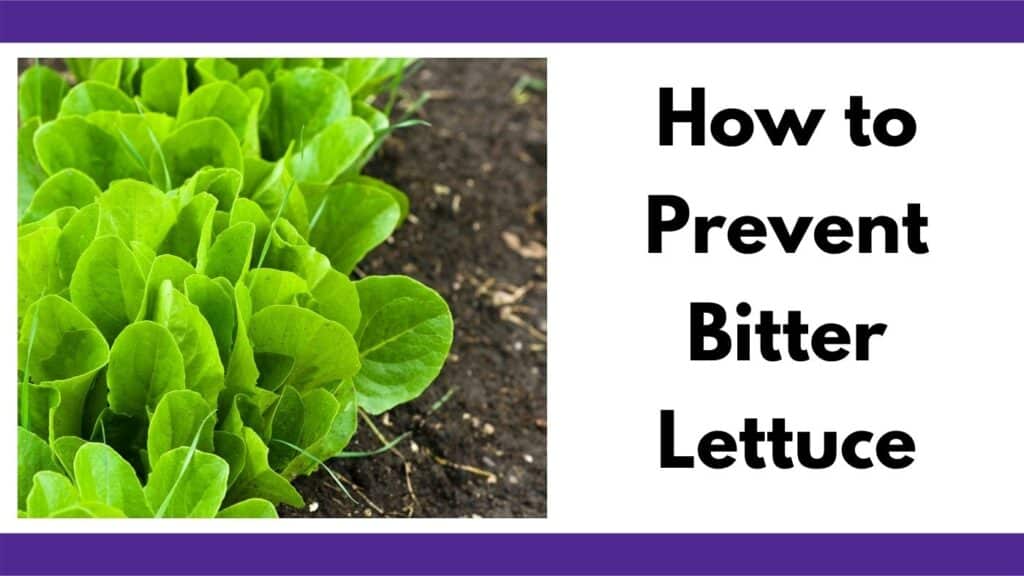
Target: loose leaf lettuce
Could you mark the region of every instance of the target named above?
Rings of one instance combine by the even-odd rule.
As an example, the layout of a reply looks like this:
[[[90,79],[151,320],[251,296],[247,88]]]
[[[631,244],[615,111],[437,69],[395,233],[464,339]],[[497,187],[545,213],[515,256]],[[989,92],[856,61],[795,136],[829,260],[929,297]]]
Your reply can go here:
[[[174,118],[165,114],[148,112],[143,114],[126,113],[121,111],[109,111],[103,110],[90,113],[84,117],[91,124],[103,130],[121,144],[131,157],[140,170],[147,170],[147,159],[154,155],[160,156],[158,150],[161,144],[174,129],[175,123]],[[164,185],[163,174],[152,181],[160,185]]]
[[[45,440],[23,428],[18,427],[18,510],[26,510],[26,501],[32,488],[34,477],[39,473],[46,471],[57,471],[58,467],[54,460],[52,451]]]
[[[109,351],[106,341],[94,324],[71,303],[57,295],[48,295],[40,299],[29,308],[21,328],[19,343],[19,368],[27,381],[51,388],[59,393],[59,402],[50,412],[50,437],[55,438],[66,435],[82,435],[82,413],[86,396],[98,371],[107,363]]]
[[[334,267],[347,275],[369,251],[386,240],[395,229],[401,216],[401,208],[392,195],[374,187],[364,186],[356,182],[347,182],[329,189],[318,212],[318,218],[310,233],[309,242],[329,258]]]
[[[123,511],[126,516],[138,518],[151,517],[152,513],[136,473],[132,466],[113,449],[105,444],[95,443],[87,443],[78,450],[74,463],[74,472],[79,493],[83,500],[97,502],[111,508]]]
[[[345,449],[355,432],[359,408],[375,414],[419,395],[440,370],[451,342],[452,321],[446,305],[431,289],[404,277],[367,278],[355,283],[347,276],[370,250],[388,238],[408,212],[408,198],[390,185],[357,173],[392,128],[385,109],[374,108],[372,94],[400,76],[408,61],[397,59],[266,59],[262,60],[101,58],[69,60],[72,82],[46,67],[32,67],[19,79],[18,186],[18,510],[21,517],[276,517],[275,505],[302,506],[302,499],[288,481],[313,472]]]
[[[162,161],[166,161],[166,166],[170,176],[172,186],[178,186],[200,169],[207,166],[232,168],[241,171],[243,160],[242,150],[237,137],[228,124],[218,117],[208,117],[186,123],[178,128],[162,143],[163,159],[154,154],[150,159],[150,173],[156,182],[163,171]]]
[[[211,277],[225,277],[233,286],[249,269],[252,258],[257,226],[251,222],[242,221],[231,225],[217,236],[209,249],[202,272]]]
[[[19,235],[17,255],[18,267],[17,283],[18,287],[18,318],[22,318],[30,305],[45,295],[58,293],[63,285],[57,265],[58,245],[62,230],[55,226],[43,226],[27,233]]]
[[[237,66],[228,60],[223,58],[200,58],[193,64],[201,85],[222,80],[227,80],[232,81],[238,78],[239,72]]]
[[[155,467],[159,459],[166,453],[180,447],[187,447],[195,443],[198,449],[209,452],[214,452],[214,420],[209,417],[213,409],[199,394],[190,390],[180,390],[167,393],[161,400],[154,413],[150,423],[146,447],[150,464]]]
[[[326,319],[310,310],[294,306],[274,305],[263,309],[253,315],[250,327],[250,333],[257,364],[261,366],[261,372],[272,369],[276,366],[287,366],[287,373],[279,385],[290,385],[301,391],[338,382],[354,376],[360,367],[359,353],[351,334],[340,324]]]
[[[90,177],[82,172],[70,168],[58,172],[41,183],[31,201],[21,221],[27,223],[37,221],[57,210],[64,207],[84,208],[94,202],[101,193],[100,189]]]
[[[283,503],[296,507],[301,507],[304,503],[302,497],[285,478],[270,468],[268,461],[268,450],[266,445],[257,433],[247,426],[242,432],[246,447],[246,462],[242,471],[241,475],[228,493],[226,503],[235,504],[251,498],[263,498],[275,504]]]
[[[116,87],[97,81],[88,81],[80,84],[71,89],[61,103],[58,117],[79,116],[84,116],[93,112],[102,111],[135,112],[135,107],[131,99]]]
[[[47,174],[40,163],[34,147],[34,136],[41,124],[39,118],[32,118],[23,122],[18,131],[18,211],[19,217],[23,214],[30,204],[37,189],[46,178]]]
[[[333,123],[348,117],[351,112],[351,98],[343,79],[325,70],[314,68],[298,68],[278,75],[271,86],[270,104],[262,128],[269,152],[275,158],[281,158],[293,142],[298,142],[301,133],[308,137],[319,133]]]
[[[23,122],[34,117],[38,117],[44,122],[54,119],[68,90],[67,82],[56,72],[48,67],[40,66],[34,66],[23,72],[19,80],[18,97],[19,115]]]
[[[215,213],[218,202],[215,197],[207,193],[200,193],[191,199],[181,210],[178,214],[176,222],[168,233],[161,251],[174,255],[195,265],[200,261],[205,261],[207,251],[212,241]]]
[[[186,63],[184,59],[178,58],[167,58],[159,61],[150,67],[143,73],[140,93],[142,102],[148,107],[153,110],[173,115],[177,114],[180,102],[188,96],[188,85]]]
[[[211,117],[220,118],[233,130],[237,138],[242,144],[244,152],[259,155],[259,129],[258,125],[259,115],[260,95],[254,103],[242,89],[235,84],[225,81],[217,81],[202,86],[185,98],[179,111],[178,118],[179,125],[184,125],[193,120]]]
[[[328,125],[321,131],[308,139],[296,154],[290,155],[288,167],[295,179],[302,183],[326,185],[334,181],[354,164],[373,141],[373,131],[365,121],[355,116],[339,120]]]
[[[133,180],[118,180],[111,183],[106,192],[99,198],[100,214],[97,235],[116,235],[127,244],[137,240],[154,249],[159,247],[177,219],[176,211],[173,201],[157,188],[145,183]]]
[[[57,247],[57,264],[62,283],[69,284],[74,271],[82,254],[95,238],[97,233],[100,212],[98,203],[93,203],[77,211],[62,228]]]
[[[80,257],[71,278],[70,287],[71,302],[93,320],[110,343],[114,338],[136,318],[142,304],[145,291],[145,280],[137,260],[124,241],[115,236],[104,236],[94,240]]]
[[[77,490],[67,477],[59,473],[51,471],[42,471],[32,476],[32,487],[27,497],[26,508],[29,517],[40,518],[51,517],[79,503],[80,497]]]
[[[253,498],[239,502],[220,511],[217,515],[218,518],[277,518],[278,516],[273,504],[266,500],[258,498]]]
[[[232,346],[232,342],[235,329],[235,312],[233,302],[233,287],[231,283],[222,278],[213,279],[200,273],[185,278],[185,293],[188,301],[195,305],[206,320],[212,330],[222,362],[226,362]]]
[[[43,124],[34,133],[34,148],[40,164],[48,174],[54,174],[66,168],[74,168],[90,176],[101,189],[105,189],[111,181],[120,178],[131,178],[148,182],[148,176],[144,168],[134,159],[121,142],[101,128],[80,117],[67,117]]]
[[[175,339],[184,359],[187,389],[197,391],[210,406],[216,406],[218,396],[224,385],[224,371],[213,330],[197,306],[187,300],[186,296],[174,287],[170,280],[164,280],[157,297],[155,321],[167,327]]]
[[[218,456],[183,446],[162,454],[154,466],[144,490],[147,501],[157,517],[188,518],[210,518],[215,517],[227,490],[228,464]]]
[[[156,408],[161,398],[169,391],[185,389],[185,374],[184,361],[172,334],[162,325],[149,321],[142,321],[130,325],[118,335],[111,349],[106,381],[109,391],[108,396],[111,409],[120,414],[131,416],[145,417]]]
[[[298,453],[292,452],[293,457],[287,464],[282,473],[286,477],[290,478],[311,473],[319,467],[319,463],[340,453],[349,442],[355,433],[357,425],[357,404],[355,391],[351,381],[344,381],[333,395],[323,389],[316,389],[309,392],[303,397],[304,410],[301,433],[297,445],[304,449]]]
[[[354,380],[360,406],[373,414],[378,414],[419,396],[440,371],[448,354],[453,339],[453,323],[447,304],[435,291],[416,281],[402,276],[367,277],[357,282],[362,313],[362,321],[356,335],[362,367]]]

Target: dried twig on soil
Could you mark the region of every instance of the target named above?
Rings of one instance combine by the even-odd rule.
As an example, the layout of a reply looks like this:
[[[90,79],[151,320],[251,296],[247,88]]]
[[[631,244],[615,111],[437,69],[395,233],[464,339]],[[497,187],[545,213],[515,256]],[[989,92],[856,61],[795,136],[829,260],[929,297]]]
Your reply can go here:
[[[410,463],[400,451],[395,447],[393,442],[384,435],[375,424],[368,414],[361,410],[359,412],[361,417],[381,443],[385,446],[389,447],[389,451],[393,453],[399,457],[403,463],[403,469],[405,474],[407,491],[411,498],[411,502],[410,506],[414,508],[409,512],[409,516],[413,515],[415,506],[419,504],[412,484],[411,477],[412,468]]]
[[[379,429],[368,414],[360,410],[360,416],[382,444],[381,448],[367,453],[351,454],[347,457],[367,455],[372,455],[386,451],[392,452],[402,460],[405,475],[407,491],[411,498],[410,506],[403,508],[409,517],[414,516],[415,508],[420,505],[412,483],[412,463],[395,447],[404,439],[411,436],[414,430],[408,430],[392,440],[388,439],[386,435]],[[418,425],[422,425],[423,420],[434,414],[451,398],[458,388],[453,386],[441,398],[432,404]]]
[[[521,256],[528,259],[544,259],[546,256],[546,247],[542,244],[533,240],[524,243],[515,233],[508,231],[504,231],[501,236],[507,247]]]
[[[527,330],[531,336],[542,342],[546,343],[546,334],[524,320],[516,314],[512,307],[506,306],[501,308],[499,313],[502,320],[510,322]]]
[[[492,473],[473,466],[453,462],[435,454],[431,454],[432,459],[440,465],[449,467],[473,474],[486,478],[486,482],[489,484],[493,484],[497,483],[498,479],[496,475]]]
[[[496,290],[491,293],[491,305],[497,307],[508,306],[518,303],[534,286],[533,282],[528,282],[524,285],[519,287],[512,287],[511,292],[500,289]]]
[[[386,515],[385,510],[372,501],[359,485],[349,479],[339,472],[335,471],[336,476],[343,482],[351,487],[353,491],[357,494],[372,508],[382,515]],[[337,489],[339,488],[332,484],[331,486]],[[338,492],[342,492],[340,488]]]

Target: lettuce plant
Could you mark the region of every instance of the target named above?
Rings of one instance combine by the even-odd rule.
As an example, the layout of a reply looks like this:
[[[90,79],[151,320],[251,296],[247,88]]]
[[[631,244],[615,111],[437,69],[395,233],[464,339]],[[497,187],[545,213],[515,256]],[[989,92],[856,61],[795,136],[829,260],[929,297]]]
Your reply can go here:
[[[408,211],[408,200],[396,187],[359,173],[380,140],[394,129],[376,96],[399,81],[409,61],[393,59],[235,60],[229,59],[69,59],[74,85],[49,67],[35,66],[22,73],[19,84],[18,373],[18,509],[26,517],[274,517],[276,504],[303,505],[290,481],[342,452],[356,431],[358,410],[379,414],[420,395],[441,371],[453,338],[453,321],[446,302],[433,290],[408,276],[349,277],[361,259],[399,226]]]

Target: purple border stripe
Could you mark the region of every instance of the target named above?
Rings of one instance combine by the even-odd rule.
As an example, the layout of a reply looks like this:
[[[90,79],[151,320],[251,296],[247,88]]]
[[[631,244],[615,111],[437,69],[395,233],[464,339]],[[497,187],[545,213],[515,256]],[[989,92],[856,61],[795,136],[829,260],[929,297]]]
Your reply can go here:
[[[21,42],[100,41],[179,42],[372,42],[749,42],[753,41],[838,42],[1024,42],[1024,2],[952,0],[854,1],[805,0],[797,1],[608,1],[439,0],[326,2],[322,1],[204,2],[172,1],[0,1],[0,40]]]
[[[0,574],[189,574],[310,575],[337,574],[508,575],[512,574],[591,575],[740,574],[1024,574],[1024,535],[972,534],[690,534],[393,534],[272,534],[252,535],[230,534],[46,534],[0,535]]]

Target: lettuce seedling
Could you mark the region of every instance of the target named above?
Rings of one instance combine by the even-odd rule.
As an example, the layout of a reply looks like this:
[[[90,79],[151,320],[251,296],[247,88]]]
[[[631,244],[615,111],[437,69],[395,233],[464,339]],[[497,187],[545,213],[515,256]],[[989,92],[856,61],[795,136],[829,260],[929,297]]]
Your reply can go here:
[[[448,306],[436,291],[406,276],[348,277],[361,260],[395,231],[409,211],[404,193],[358,171],[381,138],[395,128],[374,104],[376,92],[399,80],[409,61],[397,59],[224,60],[163,59],[75,59],[68,62],[76,83],[41,65],[25,71],[19,84],[19,226],[18,230],[19,408],[18,510],[27,517],[276,517],[275,505],[302,506],[302,498],[289,482],[342,453],[356,431],[359,409],[376,415],[419,396],[440,373],[453,340],[453,322]]]

